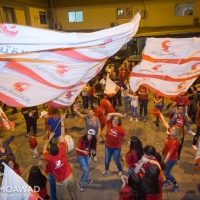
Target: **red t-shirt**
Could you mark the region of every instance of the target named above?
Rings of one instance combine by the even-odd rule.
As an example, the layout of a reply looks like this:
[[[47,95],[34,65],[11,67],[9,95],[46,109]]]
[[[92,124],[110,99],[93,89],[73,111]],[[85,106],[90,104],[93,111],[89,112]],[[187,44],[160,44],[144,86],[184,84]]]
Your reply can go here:
[[[179,145],[179,141],[175,139],[173,139],[171,135],[167,135],[169,136],[165,139],[165,144],[163,152],[164,153],[164,157],[166,157],[168,152],[172,154],[171,155],[169,159],[169,161],[171,161],[177,159],[178,155],[177,150],[178,152]]]
[[[143,165],[143,169],[146,171],[152,164],[148,162]],[[150,160],[153,160],[159,163],[160,162],[156,159],[158,158],[155,158]]]
[[[49,166],[50,164],[51,171],[53,174],[55,178],[56,182],[61,182],[65,180],[72,172],[72,170],[67,159],[66,154],[66,143],[64,142],[60,142],[59,151],[60,152],[56,155],[52,155],[46,151],[46,152],[43,153],[44,158],[48,163]]]
[[[105,125],[106,124],[106,120],[103,112],[101,108],[99,107],[98,107],[94,109],[95,115],[98,119],[99,118],[100,123],[101,125]]]
[[[40,197],[44,199],[45,198],[47,194],[47,190],[45,186],[43,189],[42,187],[38,193]]]
[[[88,91],[88,96],[93,96],[94,92],[94,87],[91,87]]]
[[[138,95],[140,100],[147,100],[148,98],[148,94],[139,94],[139,92],[146,93],[147,92],[147,88],[143,87],[139,87],[138,91]]]
[[[122,200],[128,200],[126,199],[130,200],[134,200],[135,199],[131,198],[131,192],[132,188],[129,186],[124,186],[121,190],[119,194],[119,199]]]
[[[22,175],[21,174],[20,168],[13,168],[13,172],[14,170],[18,175]]]
[[[109,100],[105,99],[102,99],[100,105],[100,106],[104,111],[105,109],[105,114],[107,115],[109,113],[115,113],[116,112]]]
[[[91,140],[88,141],[88,145],[86,148],[86,146],[83,142],[82,144],[82,139],[80,139],[77,144],[76,147],[82,150],[84,150],[88,151],[88,155],[89,155],[90,149]],[[76,155],[86,157],[87,155],[82,152],[76,150]]]
[[[138,163],[138,159],[136,154],[134,150],[130,151],[132,152],[128,151],[126,154],[126,162],[129,166],[129,168],[135,168],[136,167],[135,163],[136,165]]]
[[[184,129],[185,121],[184,117],[182,115],[178,115],[178,116],[174,122],[173,125],[177,125],[178,126],[182,129],[182,134],[184,138],[185,133]]]
[[[28,143],[29,141],[30,145],[30,148],[33,149],[38,145],[36,138],[33,136],[29,139]]]
[[[114,127],[112,124],[112,119],[108,120],[107,122],[106,139],[106,146],[110,147],[111,148],[119,148],[121,147],[122,139],[122,138],[126,136],[125,132],[124,131],[123,127],[119,126]]]
[[[188,106],[190,103],[190,102],[187,96],[182,96],[184,97],[178,96],[174,99],[174,102],[176,102],[178,107],[180,105],[184,106]]]
[[[146,200],[162,200],[162,194],[163,180],[163,173],[161,169],[160,172],[158,179],[159,184],[160,192],[159,194],[155,195],[146,194]],[[139,172],[138,174],[142,180],[143,177],[145,175],[143,174]]]
[[[163,101],[161,101],[162,103],[164,100],[164,97],[162,96],[160,96],[156,94],[154,94],[154,97],[156,101],[159,101],[161,98]]]

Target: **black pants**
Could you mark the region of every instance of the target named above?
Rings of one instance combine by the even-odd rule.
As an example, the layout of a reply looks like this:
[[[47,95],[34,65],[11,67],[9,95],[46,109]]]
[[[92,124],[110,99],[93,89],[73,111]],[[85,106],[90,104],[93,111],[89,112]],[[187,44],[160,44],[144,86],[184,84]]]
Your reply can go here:
[[[112,98],[108,98],[108,99],[111,103],[112,104],[114,109],[115,109],[116,103],[116,96],[115,94]]]
[[[37,133],[37,119],[31,118],[31,117],[27,119],[25,119],[26,122],[27,134],[30,132],[31,127],[33,127],[33,131],[35,136]]]
[[[180,156],[183,144],[184,140],[184,136],[181,140],[181,144],[180,144],[177,152],[178,154],[178,159],[180,159]]]
[[[193,139],[193,143],[191,144],[196,145],[198,140],[200,136],[200,126],[197,126],[197,130],[196,134]]]
[[[140,106],[140,116],[142,116],[143,108],[144,110],[144,115],[146,118],[147,112],[147,110],[148,100],[139,100]]]
[[[121,97],[121,90],[118,90],[117,95],[116,93],[116,98],[118,102],[118,105],[122,106]]]

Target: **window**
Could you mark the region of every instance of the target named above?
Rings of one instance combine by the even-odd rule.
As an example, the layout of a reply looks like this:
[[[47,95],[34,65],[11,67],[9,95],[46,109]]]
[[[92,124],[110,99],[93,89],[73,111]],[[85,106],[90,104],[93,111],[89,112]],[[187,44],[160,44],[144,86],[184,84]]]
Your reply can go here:
[[[83,22],[83,12],[81,11],[76,11],[72,12],[68,12],[68,20],[70,23],[77,22]]]
[[[133,8],[118,8],[117,11],[117,19],[131,19],[133,16]]]
[[[174,16],[191,16],[193,15],[194,7],[194,3],[175,3],[175,7]]]
[[[3,11],[5,22],[14,23],[16,23],[16,20],[14,10],[13,8],[5,7],[3,7]]]
[[[39,11],[40,20],[40,24],[47,24],[47,21],[46,12],[43,12]]]

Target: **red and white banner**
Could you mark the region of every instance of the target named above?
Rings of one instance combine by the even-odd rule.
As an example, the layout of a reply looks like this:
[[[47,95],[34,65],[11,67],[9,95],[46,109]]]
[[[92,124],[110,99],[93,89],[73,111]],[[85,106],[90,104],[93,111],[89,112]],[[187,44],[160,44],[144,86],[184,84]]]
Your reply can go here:
[[[4,169],[3,178],[0,191],[0,199],[3,200],[37,200],[39,196],[39,194],[32,189],[17,173],[4,163],[1,163],[4,165]],[[39,190],[41,188],[35,188]]]
[[[9,121],[2,109],[1,107],[0,109],[0,127],[1,127],[5,130],[9,130],[13,127],[16,125],[11,121]]]
[[[168,38],[147,38],[146,44],[143,55],[141,63],[134,67],[131,74],[130,83],[131,87],[133,91],[137,91],[138,87],[141,85],[145,86],[151,90],[155,93],[161,96],[175,97],[177,95],[185,93],[193,82],[194,82],[200,73],[200,38],[180,38],[176,39]]]
[[[117,87],[117,84],[110,79],[109,76],[109,74],[107,77],[106,84],[104,92],[106,94],[110,97],[113,97],[118,91],[120,89],[118,85]]]
[[[90,80],[99,73],[107,59],[116,52],[135,35],[138,29],[140,18],[139,12],[130,22],[119,26],[91,33],[68,33],[22,26],[5,24],[0,24],[0,100],[8,105],[16,107],[27,107],[41,104],[52,101],[57,104],[58,102],[62,106],[67,106],[73,102],[77,94],[73,92],[79,90]],[[73,99],[67,99],[65,98],[70,91]]]

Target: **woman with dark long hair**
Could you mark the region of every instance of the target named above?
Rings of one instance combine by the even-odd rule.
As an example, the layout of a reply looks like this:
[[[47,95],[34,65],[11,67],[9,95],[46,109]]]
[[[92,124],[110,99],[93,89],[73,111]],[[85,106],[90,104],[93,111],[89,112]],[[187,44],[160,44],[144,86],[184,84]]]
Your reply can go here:
[[[32,166],[30,170],[28,179],[28,183],[32,188],[34,191],[34,187],[39,187],[40,189],[38,193],[41,198],[45,200],[49,200],[50,198],[51,197],[47,194],[47,190],[46,186],[47,182],[47,178],[41,173],[41,171],[38,166]]]
[[[145,197],[143,191],[141,189],[141,180],[138,174],[133,173],[128,176],[126,176],[122,175],[121,179],[123,184],[122,185],[121,191],[119,192],[119,196],[120,200],[145,200]]]
[[[163,178],[163,174],[162,170],[160,170],[158,166],[154,164],[152,164],[146,171],[142,178],[142,183],[141,187],[143,191],[146,195],[146,200],[162,200],[162,194]]]
[[[84,182],[86,182],[90,184],[93,183],[93,180],[88,179],[89,169],[90,169],[89,164],[89,156],[91,149],[92,151],[92,153],[96,153],[95,149],[96,143],[95,130],[91,129],[89,129],[87,134],[80,138],[76,146],[76,153],[77,159],[83,171],[83,173],[81,177],[80,181],[78,184],[79,189],[83,192],[84,190],[83,186]]]
[[[20,167],[18,163],[12,158],[11,157],[7,157],[5,161],[5,163],[19,175],[21,175]]]
[[[134,168],[135,168],[139,160],[142,158],[143,154],[143,149],[142,142],[137,138],[139,137],[133,136],[129,139],[128,144],[130,145],[130,149],[129,150],[126,154],[126,162],[129,166],[128,175],[129,175],[134,172]]]

